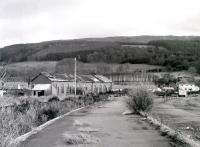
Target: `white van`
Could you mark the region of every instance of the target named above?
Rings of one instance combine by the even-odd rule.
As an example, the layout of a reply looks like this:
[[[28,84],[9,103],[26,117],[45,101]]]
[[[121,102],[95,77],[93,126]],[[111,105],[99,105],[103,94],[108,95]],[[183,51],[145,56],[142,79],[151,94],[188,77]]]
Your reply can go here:
[[[179,91],[178,95],[183,97],[187,97],[187,91],[183,89],[179,89]]]

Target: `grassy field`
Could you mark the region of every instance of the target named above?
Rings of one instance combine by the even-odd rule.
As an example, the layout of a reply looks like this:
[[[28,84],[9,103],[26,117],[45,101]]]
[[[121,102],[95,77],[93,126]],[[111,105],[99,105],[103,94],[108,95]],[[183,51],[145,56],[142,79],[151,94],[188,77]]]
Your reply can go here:
[[[34,61],[29,61],[31,62],[19,62],[11,64],[8,64],[8,67],[11,68],[34,68],[36,67],[41,68],[46,67],[46,69],[52,69],[54,66],[55,68],[55,66],[57,62],[55,61],[42,61],[38,62]]]
[[[111,63],[113,64],[101,63],[87,63],[77,62],[77,72],[80,73],[86,73],[84,74],[93,73],[103,74],[122,73],[132,73],[132,72],[144,70],[144,71],[148,70],[157,69],[161,69],[164,67],[160,66],[144,64],[117,64]],[[74,71],[74,60],[72,59],[66,59],[62,60],[57,63],[56,70],[58,72],[65,73],[69,73]]]
[[[9,64],[6,65],[6,68],[7,72],[13,76],[24,76],[22,77],[29,76],[31,77],[45,71],[48,72],[69,73],[73,73],[74,71],[74,60],[72,59],[64,59],[66,60],[58,61],[42,61],[20,62]],[[128,73],[136,71],[147,70],[164,68],[161,66],[152,65],[144,64],[117,64],[97,63],[87,63],[77,62],[77,73],[82,74],[87,74],[96,73],[100,74],[111,73]],[[4,67],[0,66],[0,70]]]
[[[151,113],[152,113],[152,115],[163,123],[178,131],[180,131],[185,135],[199,142],[200,142],[200,96],[196,97],[179,98],[170,100],[166,102],[164,102],[162,98],[155,99],[155,104],[153,109]]]
[[[165,74],[169,74],[177,78],[178,77],[191,77],[196,76],[194,77],[198,76],[193,73],[191,73],[187,71],[179,71],[177,72],[160,72],[154,73],[156,76],[161,77]]]
[[[55,61],[45,61],[39,62],[33,61],[31,62],[20,62],[9,64],[6,65],[6,69],[8,73],[14,76],[34,76],[39,73],[43,71],[52,72],[54,72],[56,67],[57,62]],[[4,67],[0,67],[1,70]]]

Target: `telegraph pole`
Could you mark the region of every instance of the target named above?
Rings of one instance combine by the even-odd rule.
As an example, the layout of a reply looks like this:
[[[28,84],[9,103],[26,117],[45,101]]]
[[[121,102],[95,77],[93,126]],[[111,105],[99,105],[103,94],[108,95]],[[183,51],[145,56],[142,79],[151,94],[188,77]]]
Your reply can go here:
[[[76,98],[76,91],[77,87],[75,86],[77,86],[76,79],[76,56],[75,59],[75,63],[74,76],[74,81],[75,93],[74,92],[75,96]]]

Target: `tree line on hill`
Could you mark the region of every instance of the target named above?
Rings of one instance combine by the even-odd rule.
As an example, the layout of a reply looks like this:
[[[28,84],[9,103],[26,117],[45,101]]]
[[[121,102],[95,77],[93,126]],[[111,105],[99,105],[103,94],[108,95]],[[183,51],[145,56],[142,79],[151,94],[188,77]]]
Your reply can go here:
[[[188,70],[192,71],[196,70],[196,72],[200,73],[200,40],[163,40],[160,40],[156,41],[151,41],[147,44],[152,45],[153,45],[157,47],[159,46],[159,47],[161,46],[167,49],[169,53],[163,65],[167,67],[169,71],[170,70]]]
[[[87,41],[64,42],[48,42],[36,44],[29,44],[15,45],[7,47],[0,49],[0,62],[18,62],[35,60],[36,61],[59,61],[66,58],[70,58],[77,57],[78,60],[85,63],[118,63],[122,64],[126,63],[137,64],[144,64],[159,65],[164,66],[170,71],[188,70],[200,73],[200,40],[156,40],[154,41],[150,41],[147,43],[142,43],[142,45],[146,45],[146,47],[140,47],[141,43],[133,42],[125,43],[127,42],[107,42],[101,41],[97,42]]]

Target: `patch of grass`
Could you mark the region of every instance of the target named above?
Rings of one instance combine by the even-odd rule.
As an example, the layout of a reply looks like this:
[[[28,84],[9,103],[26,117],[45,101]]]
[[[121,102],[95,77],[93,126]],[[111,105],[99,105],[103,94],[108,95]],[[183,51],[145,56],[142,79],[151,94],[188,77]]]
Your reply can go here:
[[[83,133],[77,134],[71,134],[66,133],[63,135],[64,141],[64,143],[68,144],[66,145],[71,145],[86,144],[94,144],[99,142],[99,139],[95,137],[94,137],[91,135]]]
[[[129,109],[133,112],[138,114],[142,111],[150,111],[153,105],[153,99],[152,97],[147,90],[142,88],[137,88],[139,89],[129,91],[129,97],[126,102],[127,105]]]

